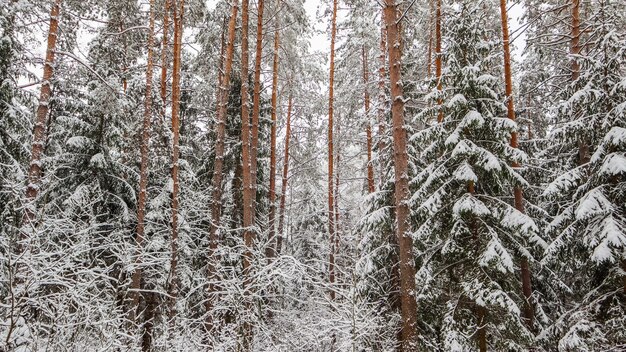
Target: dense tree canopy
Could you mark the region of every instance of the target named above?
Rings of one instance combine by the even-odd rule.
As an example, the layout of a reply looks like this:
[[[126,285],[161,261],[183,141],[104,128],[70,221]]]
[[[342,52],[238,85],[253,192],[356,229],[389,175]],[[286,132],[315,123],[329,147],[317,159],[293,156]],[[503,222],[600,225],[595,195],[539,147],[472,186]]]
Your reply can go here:
[[[626,3],[622,0],[420,0],[206,0],[1,0],[0,5],[0,351],[626,351]]]

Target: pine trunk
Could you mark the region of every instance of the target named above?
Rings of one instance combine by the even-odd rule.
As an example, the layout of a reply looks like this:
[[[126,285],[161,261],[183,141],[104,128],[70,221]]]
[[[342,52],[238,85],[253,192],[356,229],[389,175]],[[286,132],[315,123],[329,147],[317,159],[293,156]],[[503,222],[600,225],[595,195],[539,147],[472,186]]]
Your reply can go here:
[[[257,19],[257,24],[255,62],[254,81],[253,106],[252,121],[250,154],[251,156],[251,186],[253,198],[252,217],[254,220],[256,211],[254,204],[256,200],[258,164],[258,158],[257,160],[258,150],[259,120],[261,103],[260,99],[261,95],[261,70],[262,58],[263,36],[264,0],[258,0]]]
[[[363,45],[362,50],[363,80],[364,82],[364,102],[367,145],[367,166],[368,188],[369,193],[373,193],[375,189],[374,173],[372,157],[372,150],[373,146],[372,137],[372,130],[369,116],[370,110],[370,96],[368,87],[369,81],[369,70],[367,50]]]
[[[163,32],[161,52],[161,65],[160,88],[160,94],[162,106],[162,115],[164,119],[166,114],[167,96],[167,85],[168,49],[169,41],[168,43],[169,25],[169,14],[172,0],[166,0],[164,5],[163,22]]]
[[[438,117],[437,119],[439,123],[443,122],[444,117],[442,108],[442,104],[443,100],[441,96],[442,92],[442,52],[441,19],[441,5],[442,0],[436,0],[437,2],[436,8],[435,25],[435,34],[436,38],[435,53],[436,77],[437,81],[437,89],[439,93],[439,96],[437,100],[437,103],[439,107]]]
[[[217,133],[215,147],[215,158],[212,182],[212,203],[211,212],[212,218],[209,238],[211,255],[214,254],[218,244],[218,236],[217,232],[220,224],[221,214],[221,204],[223,168],[225,143],[225,133],[228,98],[228,94],[230,87],[230,80],[232,68],[234,52],[234,45],[236,30],[236,21],[238,9],[238,1],[234,0],[232,5],[231,16],[229,21],[228,38],[224,70],[220,84],[219,105],[216,127]],[[211,271],[210,275],[214,275]]]
[[[272,123],[271,130],[270,153],[269,197],[269,225],[268,244],[266,248],[266,256],[270,258],[275,256],[274,250],[275,246],[275,225],[276,207],[275,203],[276,193],[276,155],[277,133],[277,115],[278,93],[278,87],[279,39],[279,24],[277,20],[276,24],[274,40],[273,65],[272,88],[272,93],[271,102],[272,106],[271,115]]]
[[[250,288],[251,281],[252,249],[254,239],[253,218],[254,199],[251,178],[251,162],[250,149],[251,143],[250,124],[248,74],[249,72],[249,46],[248,42],[249,30],[249,0],[242,0],[241,14],[242,18],[241,47],[242,56],[241,63],[241,111],[242,129],[241,133],[242,145],[242,166],[243,188],[243,214],[244,240],[245,248],[243,257],[244,293],[247,297],[251,297]],[[243,351],[250,351],[252,337],[252,325],[247,319],[242,324]],[[245,303],[247,309],[251,309],[251,303],[247,301]]]
[[[179,0],[179,3],[174,2],[173,24],[174,28],[173,62],[172,77],[172,166],[171,170],[172,186],[171,213],[171,249],[170,272],[168,285],[169,305],[169,315],[171,322],[175,318],[176,312],[175,306],[178,292],[177,278],[178,248],[178,220],[179,198],[179,156],[180,102],[180,94],[182,38],[183,26],[184,4],[184,0]]]
[[[254,206],[251,185],[251,174],[250,145],[251,141],[250,128],[249,97],[248,85],[249,55],[248,35],[249,15],[249,0],[242,0],[241,12],[242,18],[241,49],[242,54],[241,65],[241,116],[242,128],[241,132],[242,148],[243,194],[243,214],[244,242],[246,247],[243,258],[243,263],[244,275],[248,277],[248,271],[250,266],[252,255],[251,249],[254,235],[252,213],[252,209]],[[247,279],[243,284],[248,284]]]
[[[334,158],[333,143],[333,115],[334,93],[335,46],[336,32],[337,0],[333,0],[333,7],[331,29],[330,67],[329,72],[329,105],[328,138],[328,222],[330,244],[329,265],[330,300],[335,300],[334,284],[335,282],[335,228],[334,219],[335,215],[334,206],[333,178],[334,174],[333,165]]]
[[[507,100],[507,114],[508,118],[514,121],[516,119],[514,107],[510,52],[508,22],[508,18],[506,4],[506,0],[500,0],[501,20],[503,39],[504,69],[505,81],[505,92]],[[532,329],[534,321],[534,311],[531,302],[532,289],[531,284],[531,276],[528,259],[524,256],[521,257],[521,274],[522,288],[524,299],[524,309],[523,316],[529,328]],[[525,212],[524,208],[522,188],[517,184],[514,188],[514,205],[517,210],[523,213]],[[517,132],[512,132],[510,144],[512,148],[518,148],[518,137]],[[515,162],[512,166],[517,169],[521,166]]]
[[[207,274],[209,282],[208,289],[208,297],[206,305],[207,313],[207,322],[206,329],[209,333],[214,327],[211,313],[213,306],[214,294],[217,289],[215,273],[215,267],[218,244],[218,228],[220,224],[221,214],[222,178],[225,143],[225,135],[228,95],[230,87],[230,82],[234,53],[234,46],[238,8],[238,0],[233,0],[232,5],[228,28],[228,40],[224,62],[224,69],[221,77],[218,96],[218,110],[216,128],[215,157],[212,185],[211,223],[209,237],[209,258],[207,268]]]
[[[224,24],[222,29],[220,45],[220,51],[219,66],[217,74],[217,86],[218,88],[216,94],[216,114],[218,117],[221,107],[221,101],[222,91],[221,89],[222,85],[224,68],[225,60],[226,40],[225,35],[228,28],[227,23],[227,19],[225,16],[224,20]]]
[[[378,129],[378,148],[379,176],[379,188],[382,189],[384,185],[385,166],[385,162],[383,159],[383,152],[385,148],[385,138],[386,128],[387,112],[386,105],[387,101],[386,88],[386,52],[387,48],[386,39],[386,29],[384,23],[384,13],[381,12],[381,24],[379,50],[380,50],[379,60],[378,81]]]
[[[148,169],[150,134],[150,127],[152,115],[152,84],[154,53],[153,49],[154,41],[154,24],[155,20],[154,9],[154,0],[150,0],[149,5],[149,29],[147,45],[146,86],[144,100],[144,108],[142,132],[142,140],[140,148],[141,159],[140,166],[139,194],[137,206],[136,250],[135,267],[131,283],[131,291],[132,303],[131,316],[132,320],[136,320],[139,309],[141,295],[142,259],[144,235],[145,231],[145,213],[147,192],[148,176]],[[143,351],[148,351],[151,346],[143,346]]]
[[[23,221],[23,225],[34,226],[35,208],[35,201],[39,193],[40,181],[42,174],[42,157],[45,146],[47,142],[47,131],[46,127],[49,109],[49,105],[51,94],[51,82],[54,72],[54,67],[56,46],[58,35],[58,22],[60,10],[61,0],[55,0],[50,12],[50,20],[47,39],[47,46],[39,100],[33,132],[33,137],[31,149],[31,158],[28,170],[28,182],[26,190],[26,199],[27,205],[24,209]],[[25,237],[25,232],[21,234]]]
[[[408,173],[407,135],[404,125],[404,104],[403,89],[401,83],[401,56],[398,8],[395,0],[385,0],[384,14],[387,33],[392,109],[393,143],[395,178],[395,201],[396,227],[400,256],[399,270],[400,274],[400,289],[402,325],[402,335],[401,347],[404,352],[417,350],[417,306],[415,293],[415,272],[412,239],[409,232],[409,209],[407,201],[409,197]]]
[[[283,237],[285,211],[288,180],[289,156],[289,150],[291,135],[291,125],[292,103],[292,95],[291,91],[288,100],[288,106],[286,126],[286,131],[283,166],[281,196],[280,201],[278,233],[276,244],[276,253],[277,255],[281,254]]]

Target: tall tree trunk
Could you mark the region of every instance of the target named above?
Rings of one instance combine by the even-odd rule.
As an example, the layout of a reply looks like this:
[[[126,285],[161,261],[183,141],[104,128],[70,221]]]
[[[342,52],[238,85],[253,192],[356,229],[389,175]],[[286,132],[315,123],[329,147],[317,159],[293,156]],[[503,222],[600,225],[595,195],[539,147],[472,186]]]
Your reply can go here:
[[[415,272],[412,239],[409,232],[409,208],[407,203],[409,198],[408,172],[407,135],[404,125],[404,104],[403,89],[401,83],[401,58],[399,25],[398,6],[395,0],[385,0],[384,10],[387,33],[392,109],[394,162],[395,174],[395,200],[396,228],[399,247],[400,261],[399,265],[400,275],[402,330],[402,338],[401,345],[403,351],[415,351],[417,347],[417,306],[415,294]]]
[[[213,307],[213,295],[218,287],[211,281],[215,281],[215,266],[218,243],[218,227],[220,226],[221,212],[222,178],[225,143],[225,131],[228,97],[234,53],[234,45],[236,30],[236,24],[238,9],[238,0],[233,0],[232,5],[228,28],[228,41],[225,58],[224,69],[220,83],[218,98],[219,98],[218,104],[219,108],[217,118],[216,129],[215,158],[212,183],[211,223],[209,237],[209,259],[207,269],[207,275],[209,280],[208,291],[208,297],[206,305],[207,311],[207,332],[211,330],[214,326],[211,316],[211,311]]]
[[[216,94],[216,115],[219,116],[219,112],[221,108],[222,90],[221,88],[222,86],[223,77],[225,61],[226,41],[225,35],[228,28],[227,23],[227,19],[228,18],[224,17],[224,23],[222,29],[220,47],[220,53],[219,66],[217,74],[217,86],[218,88]]]
[[[276,155],[277,133],[277,118],[278,96],[279,51],[280,33],[279,31],[280,23],[277,16],[275,24],[273,55],[272,91],[271,102],[271,116],[272,122],[271,129],[270,152],[269,196],[269,206],[268,243],[266,249],[266,257],[271,258],[275,256],[276,240],[275,222],[276,214]],[[278,0],[277,4],[281,3]]]
[[[436,8],[435,23],[436,44],[435,51],[436,78],[437,80],[437,88],[439,96],[437,102],[439,108],[437,121],[439,123],[443,122],[444,117],[442,108],[442,104],[443,100],[441,96],[442,92],[442,52],[441,19],[441,12],[442,0],[436,0],[437,2]]]
[[[571,57],[572,55],[571,64],[571,81],[574,82],[580,77],[580,66],[577,55],[580,55],[581,50],[580,43],[580,0],[571,0],[571,29],[570,52]],[[579,142],[579,165],[587,164],[590,160],[589,146],[588,141],[583,137]]]
[[[369,81],[369,69],[367,52],[365,46],[362,46],[362,61],[363,69],[364,91],[364,104],[366,125],[367,147],[367,166],[368,188],[369,193],[373,193],[375,189],[374,173],[372,157],[372,129],[369,115],[370,113],[370,96],[368,87]]]
[[[386,38],[386,28],[384,22],[384,13],[381,11],[381,23],[379,48],[380,52],[379,59],[378,82],[378,133],[378,148],[379,175],[379,188],[382,189],[384,185],[385,171],[385,163],[383,159],[383,151],[385,148],[385,138],[386,128],[387,112],[386,105],[387,101],[386,86],[386,77],[387,73],[386,68],[386,53],[387,49]]]
[[[216,128],[217,132],[215,148],[215,160],[212,181],[212,222],[210,232],[210,238],[211,246],[217,247],[217,231],[220,223],[221,213],[222,178],[225,141],[225,130],[227,110],[228,98],[234,53],[234,45],[236,30],[236,20],[238,9],[238,0],[234,0],[232,5],[231,16],[229,21],[228,38],[228,42],[226,52],[225,65],[220,88],[220,97]]]
[[[149,29],[147,45],[146,86],[144,100],[144,108],[142,132],[142,140],[140,148],[141,159],[140,168],[139,193],[137,209],[136,248],[135,268],[131,282],[131,291],[132,303],[131,316],[132,320],[136,320],[139,310],[141,294],[140,295],[142,274],[142,261],[143,245],[145,229],[145,213],[147,192],[148,176],[149,145],[150,141],[150,127],[152,115],[152,92],[153,68],[154,24],[155,20],[154,9],[154,0],[149,0]],[[148,351],[151,346],[142,346],[144,351]]]
[[[282,179],[282,183],[279,215],[278,232],[276,244],[276,254],[279,255],[282,249],[282,243],[284,226],[285,210],[288,181],[289,153],[291,134],[291,125],[292,103],[292,93],[290,90],[288,101],[288,106],[286,126],[286,135],[285,140],[284,155]]]
[[[155,314],[157,307],[158,303],[157,298],[157,293],[153,292],[145,292],[145,298],[146,306],[144,316],[144,332],[142,338],[142,351],[147,352],[152,351],[153,332],[152,334],[154,323]]]
[[[337,0],[333,0],[333,6],[331,30],[330,66],[329,75],[329,110],[328,133],[328,222],[330,244],[329,267],[330,297],[332,301],[335,299],[335,292],[333,287],[335,280],[335,228],[334,219],[335,215],[334,206],[333,178],[334,174],[333,165],[334,158],[333,143],[333,115],[334,93],[335,46],[336,32]]]
[[[263,36],[264,0],[257,0],[258,7],[257,12],[257,22],[256,45],[255,60],[254,81],[253,106],[252,121],[250,154],[251,156],[251,183],[253,199],[253,204],[256,200],[258,163],[257,157],[258,153],[259,118],[260,117],[261,97],[261,70],[262,58]],[[256,208],[253,205],[252,212],[252,218],[255,219]]]
[[[247,276],[252,256],[251,249],[254,235],[252,213],[252,209],[254,205],[251,186],[251,176],[250,145],[251,141],[250,128],[249,97],[248,85],[249,55],[248,35],[249,13],[249,0],[242,0],[241,12],[242,18],[241,49],[242,54],[241,65],[241,110],[242,130],[241,134],[242,144],[243,198],[243,218],[245,250],[243,258],[243,263],[244,275]],[[244,286],[247,282],[248,281],[244,281]]]
[[[571,0],[571,33],[570,50],[570,54],[573,56],[579,55],[581,50],[579,42],[580,42],[580,0]],[[580,66],[578,62],[578,58],[572,57],[571,64],[571,80],[574,81],[578,79],[580,74]]]
[[[205,341],[206,341],[212,329],[213,325],[212,317],[211,313],[213,305],[213,292],[217,291],[217,286],[213,283],[211,283],[215,270],[213,263],[218,261],[217,252],[218,241],[217,236],[209,238],[209,254],[207,264],[207,275],[210,281],[208,288],[208,292],[209,296],[205,302],[206,317],[205,324]],[[228,27],[226,24],[228,19],[224,16],[224,25],[222,29],[221,40],[219,66],[217,74],[217,83],[216,102],[217,116],[221,108],[222,94],[221,86],[222,86],[225,56],[226,44],[225,33]],[[235,180],[238,180],[238,174],[242,166],[239,166],[235,173]],[[234,204],[236,208],[239,208],[238,204]]]
[[[172,151],[172,164],[171,173],[172,183],[171,216],[171,250],[170,273],[168,287],[169,303],[168,305],[170,322],[176,317],[176,310],[175,306],[178,292],[178,279],[177,275],[178,251],[178,230],[179,186],[179,129],[180,124],[181,62],[184,6],[184,0],[178,0],[179,2],[174,2],[173,24],[174,28],[173,62],[172,77],[172,134],[173,138]]]
[[[172,0],[166,0],[164,5],[163,22],[163,32],[161,52],[161,66],[160,87],[160,91],[162,114],[163,118],[165,118],[167,101],[167,79],[168,57],[168,49],[169,41],[168,43],[169,25],[169,14]]]
[[[506,0],[500,0],[501,20],[503,39],[504,67],[505,83],[505,91],[507,102],[507,114],[508,118],[514,121],[516,119],[514,107],[510,52],[508,21],[506,4]],[[532,289],[531,284],[531,276],[528,258],[522,255],[521,262],[521,276],[523,295],[525,299],[523,316],[529,328],[533,329],[534,311],[531,302]],[[522,190],[521,186],[517,185],[514,188],[514,205],[517,210],[524,213],[524,203]],[[518,137],[517,132],[512,132],[510,144],[512,148],[518,148]],[[512,165],[515,169],[521,166],[517,163]]]
[[[243,284],[245,297],[249,299],[251,296],[250,290],[251,282],[251,270],[253,254],[252,249],[255,235],[253,227],[254,225],[253,213],[255,192],[252,188],[251,173],[251,159],[250,150],[251,144],[250,123],[249,100],[249,46],[248,42],[249,32],[249,0],[242,0],[241,14],[242,18],[241,47],[242,56],[241,63],[241,110],[242,130],[241,134],[242,144],[243,207],[244,242],[245,246],[243,258],[243,271],[244,279]],[[242,325],[243,351],[249,351],[252,343],[252,325],[246,318]],[[251,312],[252,304],[247,299],[244,306]]]
[[[40,94],[35,123],[33,129],[33,138],[31,148],[31,158],[28,171],[28,183],[26,189],[26,199],[27,205],[24,210],[23,221],[23,225],[34,226],[35,208],[35,201],[39,193],[40,181],[42,174],[42,157],[45,146],[47,142],[47,132],[46,125],[49,109],[49,105],[51,94],[51,89],[50,85],[54,72],[55,54],[58,35],[58,22],[60,10],[61,0],[55,0],[50,12],[50,20],[47,39],[47,46]],[[21,236],[25,236],[24,232]]]

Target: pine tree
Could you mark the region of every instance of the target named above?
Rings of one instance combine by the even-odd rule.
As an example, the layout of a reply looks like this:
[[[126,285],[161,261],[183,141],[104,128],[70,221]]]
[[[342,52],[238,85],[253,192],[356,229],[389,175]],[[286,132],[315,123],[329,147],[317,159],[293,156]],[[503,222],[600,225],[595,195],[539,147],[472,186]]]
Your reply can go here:
[[[399,28],[399,13],[398,4],[393,0],[385,0],[384,15],[387,35],[390,84],[391,89],[394,166],[395,176],[395,195],[396,235],[399,246],[400,295],[402,320],[401,347],[404,352],[416,349],[417,331],[417,306],[414,292],[415,286],[415,266],[413,252],[413,242],[409,232],[409,206],[407,202],[409,195],[408,185],[409,181],[408,170],[407,139],[404,118],[404,102],[401,72],[401,55],[400,44],[402,40]]]
[[[151,0],[149,7],[149,29],[147,45],[146,90],[144,101],[144,113],[142,130],[140,174],[139,187],[139,195],[137,207],[137,216],[136,245],[137,245],[135,262],[137,266],[134,271],[132,277],[131,289],[136,292],[131,292],[132,302],[131,319],[135,321],[139,308],[140,301],[141,279],[142,274],[141,269],[143,245],[145,233],[145,217],[147,193],[148,175],[148,159],[150,136],[150,127],[152,116],[152,96],[153,62],[154,28],[155,17],[154,12],[154,0]],[[150,351],[150,344],[141,346],[144,351]],[[142,340],[148,342],[146,338]]]

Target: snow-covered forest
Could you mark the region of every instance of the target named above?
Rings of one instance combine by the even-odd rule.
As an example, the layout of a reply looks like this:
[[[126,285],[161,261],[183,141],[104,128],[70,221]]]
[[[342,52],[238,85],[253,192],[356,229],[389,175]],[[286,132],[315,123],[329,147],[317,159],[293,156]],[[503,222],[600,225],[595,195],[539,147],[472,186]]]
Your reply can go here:
[[[355,351],[626,351],[626,0],[123,0],[0,0],[0,351]]]

